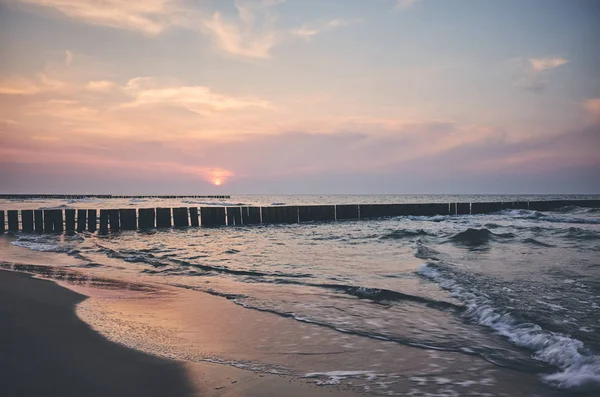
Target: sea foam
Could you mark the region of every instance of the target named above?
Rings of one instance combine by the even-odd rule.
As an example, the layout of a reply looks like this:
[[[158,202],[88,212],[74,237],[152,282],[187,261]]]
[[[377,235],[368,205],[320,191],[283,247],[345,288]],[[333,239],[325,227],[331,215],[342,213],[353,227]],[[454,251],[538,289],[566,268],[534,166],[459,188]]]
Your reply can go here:
[[[452,295],[465,303],[467,307],[463,315],[478,324],[489,327],[515,344],[533,351],[532,358],[557,367],[561,370],[556,373],[542,376],[543,380],[550,384],[562,388],[588,388],[600,386],[600,356],[594,354],[586,348],[582,342],[559,333],[544,330],[537,324],[520,322],[510,313],[494,307],[490,299],[485,297],[477,290],[464,288],[448,274],[431,264],[423,264],[418,272],[421,276],[437,283],[444,289],[449,291]]]

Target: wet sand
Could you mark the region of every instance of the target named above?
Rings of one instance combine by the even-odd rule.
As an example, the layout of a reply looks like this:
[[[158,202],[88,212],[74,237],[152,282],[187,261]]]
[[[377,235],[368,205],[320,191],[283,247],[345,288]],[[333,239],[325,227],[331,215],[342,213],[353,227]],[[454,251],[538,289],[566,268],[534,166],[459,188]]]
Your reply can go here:
[[[75,308],[86,296],[62,287],[52,281],[36,279],[29,274],[0,270],[0,368],[0,394],[5,397],[22,396],[258,396],[334,396],[349,395],[348,391],[342,392],[329,388],[319,388],[313,385],[277,375],[266,375],[227,366],[207,363],[184,363],[139,352],[109,341],[96,332],[76,315]]]
[[[110,342],[95,332],[75,315],[75,305],[84,300],[85,296],[61,287],[50,281],[35,279],[28,275],[0,270],[0,356],[2,360],[0,366],[0,380],[2,396],[168,396],[190,396],[193,387],[186,378],[184,369],[178,363],[134,351]]]

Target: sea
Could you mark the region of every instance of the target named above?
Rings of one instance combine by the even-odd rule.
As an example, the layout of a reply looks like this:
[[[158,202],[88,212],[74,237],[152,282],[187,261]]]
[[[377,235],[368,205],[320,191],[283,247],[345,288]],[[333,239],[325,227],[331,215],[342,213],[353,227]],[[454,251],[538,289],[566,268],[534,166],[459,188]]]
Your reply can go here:
[[[471,370],[459,363],[442,365],[438,357],[459,357],[458,363],[481,362],[498,373],[520,373],[552,395],[600,395],[600,209],[569,206],[549,212],[526,210],[506,210],[486,215],[410,216],[314,223],[127,231],[109,233],[41,234],[4,234],[12,245],[40,252],[60,253],[77,261],[71,269],[111,278],[153,283],[197,292],[230,302],[246,311],[266,313],[295,323],[306,344],[312,330],[326,330],[330,342],[338,337],[349,358],[305,358],[299,360],[267,354],[244,360],[243,365],[257,371],[276,371],[324,384],[351,383],[374,395],[411,395],[394,392],[394,382],[414,383],[413,395],[418,395],[419,386],[429,382],[450,393],[429,395],[497,395],[491,383],[487,393],[468,394],[469,386],[492,380],[468,376]],[[268,205],[514,201],[556,199],[598,199],[598,196],[424,195],[234,195],[227,199],[162,199],[0,200],[0,209],[79,208],[136,208],[231,205]],[[429,372],[402,377],[410,366],[398,358],[407,347],[430,358]],[[235,353],[229,357],[211,357],[211,361],[235,361]]]

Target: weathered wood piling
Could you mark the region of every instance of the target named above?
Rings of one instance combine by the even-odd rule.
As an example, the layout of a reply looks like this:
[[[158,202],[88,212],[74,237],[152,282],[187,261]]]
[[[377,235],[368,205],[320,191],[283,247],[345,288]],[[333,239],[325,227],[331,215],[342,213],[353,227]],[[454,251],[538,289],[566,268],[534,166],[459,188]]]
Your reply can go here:
[[[179,208],[173,208],[173,218],[174,226],[177,227],[185,227],[189,226],[188,208],[186,207],[181,207]]]
[[[268,224],[288,224],[308,222],[321,222],[360,219],[368,219],[401,216],[420,216],[486,214],[506,210],[525,210],[549,211],[568,206],[591,207],[600,208],[600,200],[556,200],[550,201],[482,202],[395,204],[364,204],[277,206],[235,206],[203,207],[99,209],[99,218],[97,209],[70,209],[0,210],[0,234],[7,231],[40,232],[94,232],[98,229],[102,233],[130,230],[176,227],[211,227]]]
[[[157,208],[156,211],[156,227],[159,228],[165,228],[170,227],[172,226],[171,217],[171,209],[169,208]]]
[[[34,214],[33,210],[22,210],[21,213],[22,230],[25,232],[33,232],[34,228]]]
[[[78,194],[74,195],[64,194],[0,194],[0,199],[16,200],[39,199],[63,199],[70,200],[94,198],[101,199],[112,199],[116,198],[125,199],[144,199],[148,198],[157,199],[182,199],[186,198],[209,199],[227,199],[232,198],[228,195],[118,195],[96,194]]]
[[[95,232],[97,228],[97,211],[94,209],[90,210],[87,210],[88,226],[88,231],[91,232]]]
[[[226,211],[225,207],[201,207],[200,212],[201,225],[204,227],[213,227],[222,226],[226,225]]]
[[[77,212],[77,230],[78,232],[82,232],[86,230],[87,218],[87,210],[83,209],[78,209]]]
[[[75,216],[76,212],[75,209],[65,209],[65,230],[68,231],[75,231]]]
[[[137,230],[137,220],[136,209],[132,208],[128,209],[119,209],[120,225],[121,230]]]
[[[138,225],[139,229],[151,229],[155,227],[155,222],[156,214],[154,208],[144,208],[138,210]]]
[[[233,207],[229,206],[231,207],[226,207],[227,225],[230,226],[239,226],[243,224],[242,219],[242,207]]]

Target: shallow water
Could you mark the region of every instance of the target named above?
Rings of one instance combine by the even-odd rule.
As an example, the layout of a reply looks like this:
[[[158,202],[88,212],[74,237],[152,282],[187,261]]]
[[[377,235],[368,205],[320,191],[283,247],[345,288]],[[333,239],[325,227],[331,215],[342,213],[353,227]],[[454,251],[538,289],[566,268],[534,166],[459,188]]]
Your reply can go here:
[[[73,267],[107,277],[143,280],[204,292],[230,300],[247,310],[268,312],[297,321],[298,326],[317,325],[341,336],[369,340],[369,349],[380,349],[377,344],[411,346],[436,354],[451,353],[485,360],[499,370],[518,370],[563,393],[593,393],[600,390],[600,210],[570,207],[551,212],[512,210],[489,215],[418,217],[398,217],[377,220],[207,229],[195,228],[99,234],[55,235],[18,235],[12,244],[44,252],[63,252],[78,261]],[[507,200],[512,197],[372,196],[233,196],[226,204],[401,202]],[[62,201],[2,203],[3,208],[73,207],[164,206],[165,202]],[[366,384],[382,381],[365,370],[345,371],[332,367],[324,371],[310,371],[310,362],[296,365],[296,370],[326,382],[348,377],[364,377]],[[272,365],[291,363],[272,358]],[[389,356],[380,365],[391,367]]]

